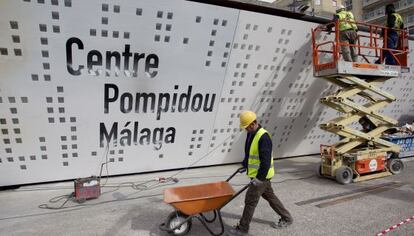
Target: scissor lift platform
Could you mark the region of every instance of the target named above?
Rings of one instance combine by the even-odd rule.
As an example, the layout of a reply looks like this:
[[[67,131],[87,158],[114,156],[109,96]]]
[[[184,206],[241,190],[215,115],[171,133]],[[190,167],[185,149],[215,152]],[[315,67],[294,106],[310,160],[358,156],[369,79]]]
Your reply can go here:
[[[341,42],[338,27],[340,21],[335,21],[335,39],[330,41],[316,42],[321,38],[325,40],[330,37],[320,37],[317,33],[329,32],[331,27],[327,25],[318,27],[312,31],[313,49],[314,76],[322,78],[340,87],[337,91],[320,99],[321,103],[338,111],[341,115],[320,125],[321,129],[338,135],[343,139],[332,145],[321,145],[320,149],[321,157],[321,163],[318,169],[318,174],[322,176],[336,179],[339,183],[346,184],[400,173],[405,166],[397,157],[401,147],[382,138],[384,133],[390,128],[397,124],[396,120],[380,112],[385,106],[396,100],[396,97],[382,89],[381,85],[388,80],[400,77],[402,73],[407,71],[408,44],[406,40],[406,31],[401,30],[400,35],[399,49],[392,49],[377,45],[381,37],[377,32],[387,32],[388,28],[363,23],[347,22],[353,24],[361,24],[369,28],[369,34],[359,34],[355,43]],[[340,60],[340,47],[351,47],[356,50],[361,61],[353,62]],[[391,55],[398,65],[389,65],[372,63],[369,59],[373,57],[380,63],[384,62],[385,55]],[[369,124],[369,130],[359,130],[351,125],[358,121],[362,125]],[[368,38],[365,43],[361,42],[362,37]]]
[[[392,78],[401,76],[401,67],[399,66],[376,64],[363,63],[357,62],[337,61],[336,63],[332,63],[324,64],[320,65],[319,71],[315,71],[314,75],[317,77],[336,77],[339,75],[353,75],[358,77],[362,76],[367,77],[388,77]]]

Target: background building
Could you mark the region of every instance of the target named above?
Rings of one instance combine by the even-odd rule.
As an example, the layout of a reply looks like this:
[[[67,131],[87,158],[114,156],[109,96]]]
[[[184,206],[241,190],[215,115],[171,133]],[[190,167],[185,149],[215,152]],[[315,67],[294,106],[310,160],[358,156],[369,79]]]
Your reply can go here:
[[[353,13],[356,20],[362,22],[363,20],[362,16],[363,14],[362,1],[360,0],[357,1],[353,0],[344,0],[343,3],[347,10],[352,12]]]
[[[303,12],[307,14],[320,16],[326,18],[331,19],[336,10],[337,5],[342,4],[342,0],[276,0],[272,3],[281,8],[287,9],[298,12]]]
[[[410,35],[414,35],[414,0],[401,0],[397,1],[393,0],[365,0],[361,1],[345,0],[344,3],[348,10],[351,10],[354,14],[357,21],[361,21],[374,24],[378,24],[383,25],[386,19],[385,12],[385,6],[390,3],[394,3],[396,10],[402,17],[404,21],[404,24],[409,30]]]
[[[376,24],[382,24],[385,20],[385,5],[389,3],[394,3],[397,12],[400,13],[403,18],[405,27],[409,28],[410,34],[414,34],[414,0],[402,0],[398,1],[386,0],[363,0],[362,3],[363,14],[362,17],[365,22]]]
[[[414,35],[414,0],[400,0],[398,1],[392,0],[323,0],[275,0],[273,2],[277,7],[298,12],[303,12],[310,15],[314,15],[330,19],[335,12],[337,5],[344,4],[347,8],[347,10],[352,11],[357,21],[383,25],[385,21],[385,6],[390,3],[394,3],[397,12],[400,13],[403,18],[405,27],[409,28],[410,35]],[[264,0],[268,2],[272,0]]]

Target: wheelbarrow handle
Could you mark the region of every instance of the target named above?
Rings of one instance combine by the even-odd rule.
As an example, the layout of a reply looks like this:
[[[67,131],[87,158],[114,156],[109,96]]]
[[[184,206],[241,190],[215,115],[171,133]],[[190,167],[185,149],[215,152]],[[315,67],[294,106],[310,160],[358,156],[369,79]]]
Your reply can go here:
[[[242,173],[247,169],[243,167],[240,168],[239,168],[225,181],[228,182],[235,176],[235,175],[239,173]]]
[[[231,201],[242,193],[252,185],[253,185],[253,183],[251,180],[249,183],[244,186],[239,190],[224,204],[219,208],[221,209]]]

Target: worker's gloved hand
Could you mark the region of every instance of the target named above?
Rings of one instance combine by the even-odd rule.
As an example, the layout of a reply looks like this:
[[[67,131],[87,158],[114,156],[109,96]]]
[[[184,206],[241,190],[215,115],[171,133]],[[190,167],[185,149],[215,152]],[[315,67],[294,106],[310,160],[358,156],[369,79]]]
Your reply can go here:
[[[256,178],[255,178],[251,181],[254,186],[258,187],[262,185],[263,183],[264,182]]]
[[[242,167],[238,169],[238,173],[242,173],[246,172],[247,168],[243,167]]]

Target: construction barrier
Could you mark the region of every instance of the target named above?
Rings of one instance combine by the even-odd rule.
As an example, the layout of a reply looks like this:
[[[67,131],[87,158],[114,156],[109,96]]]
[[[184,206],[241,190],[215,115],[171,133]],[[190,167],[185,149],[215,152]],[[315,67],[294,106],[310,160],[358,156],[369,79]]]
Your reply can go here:
[[[401,147],[399,156],[400,158],[414,156],[414,135],[398,135],[393,134],[395,135],[389,135],[382,138],[384,139],[399,145]]]

